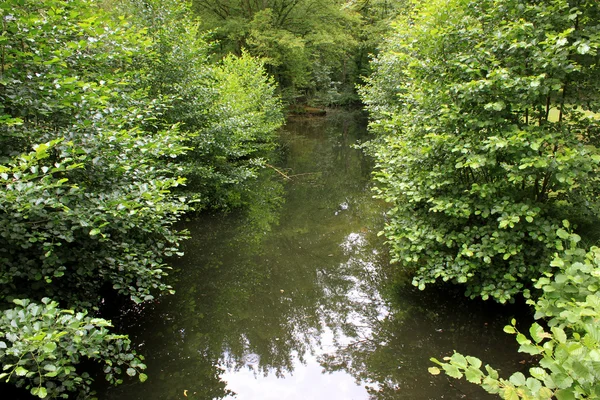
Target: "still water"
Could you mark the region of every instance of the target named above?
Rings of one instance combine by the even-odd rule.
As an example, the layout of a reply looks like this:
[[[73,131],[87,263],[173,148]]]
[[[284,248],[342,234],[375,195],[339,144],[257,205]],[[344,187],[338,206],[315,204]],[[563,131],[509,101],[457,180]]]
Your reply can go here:
[[[132,382],[102,391],[100,398],[109,400],[196,399],[284,400],[307,399],[345,400],[390,399],[493,399],[475,386],[441,376],[428,375],[429,357],[441,358],[454,350],[479,357],[508,374],[526,368],[526,361],[517,356],[514,338],[501,331],[518,307],[509,308],[465,300],[461,294],[444,287],[420,292],[389,266],[383,239],[377,236],[384,222],[384,205],[372,199],[370,187],[371,162],[353,146],[366,138],[365,122],[361,115],[339,112],[327,117],[290,120],[281,134],[282,156],[277,168],[257,187],[251,208],[242,215],[206,216],[184,224],[193,237],[184,244],[186,256],[177,261],[172,274],[176,293],[141,309],[130,310],[114,322],[130,335],[146,358],[149,380],[143,384]]]

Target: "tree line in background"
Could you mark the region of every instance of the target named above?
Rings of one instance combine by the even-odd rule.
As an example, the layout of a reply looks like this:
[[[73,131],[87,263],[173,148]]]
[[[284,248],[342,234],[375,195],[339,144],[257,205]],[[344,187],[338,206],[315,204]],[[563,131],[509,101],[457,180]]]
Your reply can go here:
[[[370,71],[369,58],[377,49],[383,34],[388,28],[388,22],[403,8],[405,1],[399,0],[253,0],[193,0],[193,9],[200,19],[202,29],[208,31],[217,44],[213,51],[214,55],[241,54],[244,50],[261,60],[269,73],[279,85],[282,97],[288,103],[307,103],[319,106],[350,105],[360,103],[355,88]]]
[[[273,80],[264,73],[263,63],[247,54],[231,55],[214,62],[209,55],[214,45],[206,41],[184,1],[135,0],[116,3],[87,0],[7,0],[0,4],[2,31],[0,38],[0,274],[0,300],[3,312],[0,318],[0,379],[24,388],[41,398],[91,396],[92,377],[78,363],[89,358],[101,364],[107,380],[118,385],[126,374],[145,380],[143,357],[135,353],[128,338],[110,331],[110,322],[96,317],[103,293],[116,292],[140,304],[172,289],[164,280],[169,268],[165,260],[176,254],[185,232],[178,232],[173,225],[183,214],[193,209],[239,207],[252,182],[274,147],[275,131],[283,122],[282,109]]]
[[[505,399],[583,399],[600,398],[600,263],[598,241],[600,174],[599,130],[600,114],[599,91],[600,3],[590,0],[529,1],[525,0],[443,0],[417,1],[397,19],[380,55],[374,61],[374,72],[361,94],[371,114],[371,129],[378,135],[368,147],[376,159],[377,196],[391,204],[384,232],[394,261],[414,274],[413,284],[421,289],[436,282],[451,282],[464,285],[468,296],[505,302],[523,294],[543,322],[532,324],[527,335],[518,331],[515,321],[504,330],[516,335],[520,351],[531,355],[534,366],[503,380],[496,370],[476,358],[456,353],[429,370],[436,375],[443,371],[453,378],[464,378]]]

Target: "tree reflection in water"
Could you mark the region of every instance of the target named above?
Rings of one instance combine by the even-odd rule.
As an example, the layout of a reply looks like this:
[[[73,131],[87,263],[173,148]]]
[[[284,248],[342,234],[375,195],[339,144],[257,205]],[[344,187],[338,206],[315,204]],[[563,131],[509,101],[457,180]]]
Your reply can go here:
[[[468,383],[428,375],[427,368],[431,365],[429,358],[450,355],[454,349],[476,355],[487,360],[492,359],[506,371],[524,369],[523,360],[517,360],[511,352],[517,349],[511,337],[502,333],[502,328],[510,319],[511,313],[520,312],[518,306],[504,307],[480,301],[471,301],[463,297],[459,289],[446,287],[440,287],[421,292],[411,286],[409,278],[393,275],[393,271],[376,249],[382,247],[371,244],[377,240],[370,231],[365,237],[352,233],[342,245],[351,255],[343,269],[355,285],[346,292],[345,309],[328,319],[331,328],[344,340],[332,351],[320,357],[320,361],[327,371],[344,370],[366,385],[371,399],[457,399],[461,398],[476,399],[497,398]]]
[[[429,356],[440,357],[456,349],[500,364],[507,346],[513,346],[511,337],[502,338],[501,327],[508,319],[506,309],[497,317],[497,310],[483,304],[466,302],[459,296],[439,291],[417,292],[391,275],[382,241],[377,235],[383,222],[383,205],[370,198],[370,161],[353,146],[366,132],[356,114],[338,113],[326,119],[305,119],[290,122],[281,135],[283,154],[279,169],[291,177],[283,193],[281,176],[273,171],[256,190],[248,213],[206,217],[185,224],[192,237],[185,245],[186,256],[177,262],[172,275],[177,293],[141,310],[132,309],[118,321],[147,356],[149,381],[142,385],[135,383],[104,391],[102,399],[215,399],[229,396],[237,381],[240,399],[396,399],[461,398],[470,387],[454,386],[442,378],[428,376]],[[483,398],[480,392],[468,398]]]

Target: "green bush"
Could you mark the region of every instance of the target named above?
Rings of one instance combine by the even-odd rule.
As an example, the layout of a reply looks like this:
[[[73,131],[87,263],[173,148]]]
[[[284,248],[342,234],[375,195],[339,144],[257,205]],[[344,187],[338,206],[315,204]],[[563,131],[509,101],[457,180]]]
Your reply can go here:
[[[173,161],[186,150],[184,143],[187,138],[176,126],[159,120],[169,105],[158,97],[151,97],[144,80],[153,59],[152,43],[143,31],[124,19],[114,19],[92,1],[80,0],[57,1],[9,0],[0,4],[0,16],[2,20],[0,80],[0,285],[0,361],[3,366],[2,379],[28,389],[40,398],[90,395],[91,376],[75,367],[85,358],[103,363],[106,379],[115,384],[122,382],[120,374],[135,375],[146,367],[130,348],[128,337],[110,334],[108,321],[87,316],[87,312],[97,307],[101,287],[108,286],[139,303],[171,289],[163,280],[168,268],[163,259],[177,252],[182,235],[171,227],[187,209],[186,200],[173,195],[172,189],[182,184]]]
[[[516,335],[520,352],[536,356],[537,365],[528,369],[529,377],[518,371],[506,379],[500,378],[498,371],[487,365],[483,371],[481,360],[456,353],[441,362],[432,358],[449,376],[456,378],[465,377],[468,381],[479,385],[490,393],[497,393],[504,399],[594,399],[600,398],[600,303],[600,248],[594,246],[587,252],[578,246],[579,236],[562,229],[557,233],[566,243],[559,242],[560,253],[555,255],[552,261],[553,270],[536,281],[535,287],[543,292],[537,301],[530,300],[536,311],[536,318],[546,318],[548,328],[536,322],[529,329],[529,338],[515,328],[516,321],[505,327],[505,332]],[[441,371],[436,367],[431,367],[430,372],[437,374]]]
[[[529,2],[517,0],[485,1],[454,0],[419,2],[413,12],[395,22],[394,30],[374,64],[375,72],[361,93],[372,117],[371,129],[379,135],[370,148],[377,160],[377,195],[391,204],[385,231],[394,261],[415,272],[414,284],[420,288],[439,280],[466,284],[468,295],[505,302],[526,288],[529,282],[548,269],[557,238],[555,234],[564,218],[593,224],[597,219],[598,164],[600,156],[596,147],[598,128],[598,67],[596,61],[599,38],[597,21],[600,11],[596,1]]]
[[[147,38],[123,21],[114,22],[90,1],[12,1],[2,7],[6,31],[12,34],[3,36],[2,117],[0,143],[0,183],[3,189],[0,193],[0,275],[3,297],[49,297],[60,299],[71,306],[95,304],[99,287],[106,283],[138,302],[151,298],[151,289],[170,290],[161,280],[166,267],[162,259],[177,251],[180,236],[171,226],[186,209],[185,202],[170,194],[171,189],[184,181],[171,172],[170,160],[182,153],[184,137],[176,127],[160,125],[156,118],[166,106],[149,97],[139,83],[150,55]]]
[[[225,207],[239,205],[239,184],[248,185],[274,145],[274,132],[282,123],[281,106],[259,62],[245,55],[211,63],[207,56],[210,45],[200,35],[196,24],[189,19],[189,7],[184,1],[132,1],[116,3],[87,0],[9,0],[0,4],[2,31],[0,38],[0,310],[0,361],[4,367],[0,377],[41,397],[91,396],[91,376],[76,365],[87,358],[102,364],[107,381],[118,385],[124,374],[145,380],[144,365],[131,349],[128,337],[109,333],[110,322],[86,315],[98,308],[101,288],[111,288],[138,304],[173,290],[164,280],[169,267],[164,260],[178,254],[183,234],[172,227],[189,208],[186,194],[180,188],[188,178],[196,200],[203,206]]]
[[[78,364],[84,359],[97,360],[101,362],[108,381],[115,384],[122,383],[121,375],[138,376],[142,382],[148,378],[142,371],[147,367],[142,363],[143,358],[130,349],[130,341],[126,336],[110,334],[107,328],[111,326],[110,322],[103,319],[88,317],[85,312],[76,312],[58,308],[58,304],[44,297],[41,303],[35,303],[28,300],[12,300],[16,305],[12,308],[5,310],[0,317],[0,325],[2,329],[0,336],[0,357],[3,366],[0,378],[29,390],[32,394],[42,398],[67,398],[71,395],[90,396],[92,379],[87,372],[78,373]]]
[[[177,161],[180,172],[187,180],[184,194],[191,198],[195,209],[212,208],[227,209],[244,205],[244,198],[255,182],[258,170],[264,168],[271,151],[275,146],[275,132],[283,123],[282,105],[275,93],[276,87],[272,79],[266,75],[263,64],[244,52],[237,56],[229,55],[218,61],[211,62],[209,54],[215,45],[206,42],[206,35],[199,30],[200,23],[193,18],[187,1],[148,0],[121,3],[121,11],[130,13],[146,27],[148,34],[153,40],[151,47],[153,51],[152,66],[145,79],[151,94],[165,100],[169,106],[160,117],[169,124],[180,124],[180,131],[185,132],[188,138],[186,144],[190,149],[185,157],[179,157]]]

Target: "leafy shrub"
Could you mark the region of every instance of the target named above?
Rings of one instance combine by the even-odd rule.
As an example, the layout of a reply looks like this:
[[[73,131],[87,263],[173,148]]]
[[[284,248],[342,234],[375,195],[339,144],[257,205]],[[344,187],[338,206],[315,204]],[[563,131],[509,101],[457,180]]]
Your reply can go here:
[[[137,88],[149,43],[122,21],[114,22],[88,1],[73,0],[65,2],[14,2],[12,9],[3,8],[4,14],[11,13],[5,27],[12,35],[4,36],[4,84],[0,93],[4,118],[0,126],[1,155],[4,161],[0,168],[0,247],[2,295],[20,298],[32,296],[59,298],[74,306],[80,303],[90,305],[96,302],[99,287],[107,283],[137,302],[151,298],[151,289],[170,290],[161,280],[166,267],[162,258],[177,251],[180,236],[171,226],[186,209],[185,203],[170,194],[170,190],[184,181],[171,172],[170,160],[182,153],[184,137],[174,126],[161,126],[156,119],[164,108],[159,102],[147,97],[143,88]],[[127,73],[119,73],[124,66],[129,66]]]
[[[111,324],[106,320],[87,316],[85,311],[76,313],[72,310],[60,309],[57,303],[47,298],[43,298],[41,304],[27,300],[12,300],[17,305],[4,311],[0,317],[0,358],[3,364],[0,379],[14,383],[19,387],[24,387],[40,398],[68,398],[71,392],[81,395],[90,395],[92,380],[88,373],[77,373],[77,365],[84,359],[93,359],[101,361],[104,365],[104,372],[107,380],[115,384],[123,382],[119,375],[138,376],[142,382],[148,378],[142,371],[147,367],[142,363],[143,358],[130,349],[130,341],[126,336],[110,334],[107,329]]]
[[[74,366],[86,358],[102,363],[108,381],[120,384],[122,372],[132,376],[145,368],[126,337],[109,333],[110,322],[87,316],[88,310],[97,310],[101,288],[110,288],[138,303],[153,299],[156,294],[173,292],[164,279],[169,268],[164,260],[178,253],[183,234],[172,226],[188,208],[188,198],[177,191],[189,175],[202,205],[218,202],[213,193],[234,191],[233,186],[248,181],[266,161],[262,158],[273,146],[275,129],[281,125],[281,109],[271,81],[265,77],[261,64],[247,56],[226,59],[214,66],[206,57],[208,45],[185,14],[189,9],[184,1],[130,1],[118,5],[90,0],[10,0],[0,3],[2,30],[0,37],[0,265],[0,308],[5,310],[0,322],[0,361],[4,365],[3,379],[29,389],[41,398],[67,396],[67,392],[77,392],[83,397],[90,395],[91,377]],[[198,169],[218,176],[213,183],[204,175],[196,180]],[[117,15],[119,10],[131,13],[129,18]]]
[[[479,385],[490,393],[497,393],[504,399],[546,399],[555,398],[559,400],[591,398],[600,398],[600,325],[600,248],[592,247],[588,252],[578,247],[579,236],[560,229],[557,234],[565,240],[565,246],[559,242],[560,253],[556,254],[552,262],[554,270],[536,281],[535,287],[543,292],[537,301],[530,300],[536,311],[536,318],[547,319],[548,329],[535,322],[529,329],[529,338],[515,328],[516,320],[504,328],[507,333],[515,334],[519,346],[519,351],[536,357],[537,365],[529,369],[529,377],[518,371],[507,380],[499,377],[498,372],[487,364],[483,372],[481,359],[455,353],[444,362],[433,359],[449,376],[456,378],[465,377],[468,381]],[[441,371],[436,367],[431,367],[430,372],[437,374]]]
[[[189,153],[183,165],[185,174],[189,181],[188,188],[197,194],[191,196],[197,200],[200,195],[205,197],[204,203],[213,207],[228,208],[244,205],[245,192],[252,191],[259,170],[265,168],[275,144],[275,132],[284,123],[281,103],[275,95],[275,86],[272,79],[265,74],[262,64],[244,52],[240,57],[228,55],[211,69],[205,88],[210,103],[205,110],[203,128],[196,131],[190,143],[193,148]]]
[[[29,389],[40,398],[66,396],[73,391],[83,397],[90,395],[91,376],[75,367],[81,360],[90,359],[104,363],[107,379],[113,383],[121,383],[120,374],[135,375],[145,367],[131,349],[127,337],[109,333],[110,322],[86,316],[87,310],[97,306],[102,286],[109,286],[137,302],[152,299],[154,294],[171,290],[163,280],[167,267],[163,259],[177,252],[182,235],[171,226],[187,208],[185,200],[173,195],[172,189],[183,183],[172,160],[183,153],[185,136],[175,126],[158,120],[167,107],[159,98],[150,98],[142,78],[152,58],[150,43],[144,32],[123,19],[114,21],[91,0],[53,1],[10,0],[0,4],[0,16],[3,20],[1,40],[0,117],[0,308],[4,310],[0,323],[0,359],[6,380]]]
[[[599,5],[594,1],[571,2],[564,0],[550,2],[453,0],[418,3],[413,13],[398,20],[381,54],[374,63],[375,73],[361,93],[372,116],[371,128],[380,135],[371,147],[377,161],[377,195],[391,204],[385,231],[394,261],[415,272],[414,284],[420,288],[439,280],[466,284],[468,295],[504,302],[509,300],[548,268],[557,238],[555,234],[564,218],[597,222],[598,165],[600,157],[595,146],[598,131],[597,64]]]

